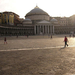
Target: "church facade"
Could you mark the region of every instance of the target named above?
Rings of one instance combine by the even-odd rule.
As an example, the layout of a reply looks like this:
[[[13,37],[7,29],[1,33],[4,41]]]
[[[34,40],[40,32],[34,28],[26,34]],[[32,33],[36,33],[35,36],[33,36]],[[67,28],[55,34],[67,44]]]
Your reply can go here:
[[[50,21],[50,16],[47,14],[49,13],[47,13],[41,9],[37,6],[36,7],[26,14],[25,18],[27,18],[31,19],[32,23],[32,24],[34,27],[34,33],[35,35],[44,34],[51,34],[52,33],[51,29],[53,29],[51,24]]]

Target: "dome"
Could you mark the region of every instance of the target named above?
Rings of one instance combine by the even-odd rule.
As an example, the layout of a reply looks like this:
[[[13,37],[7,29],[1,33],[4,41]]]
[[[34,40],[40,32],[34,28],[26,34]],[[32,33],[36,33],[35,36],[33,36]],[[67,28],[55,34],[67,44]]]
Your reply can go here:
[[[27,16],[35,14],[39,14],[48,15],[48,14],[37,6],[28,13],[25,15]]]
[[[27,18],[23,21],[26,22],[30,22],[32,20],[28,18]]]
[[[26,14],[25,18],[28,18],[34,21],[39,20],[39,21],[44,20],[48,20],[49,22],[50,16],[48,14],[37,6],[36,7]]]
[[[57,19],[53,18],[52,20],[51,18],[51,22],[57,22]]]
[[[59,24],[58,23],[57,19],[53,18],[52,18],[50,22],[55,25]]]
[[[23,24],[32,24],[32,23],[31,19],[26,18],[23,22]]]

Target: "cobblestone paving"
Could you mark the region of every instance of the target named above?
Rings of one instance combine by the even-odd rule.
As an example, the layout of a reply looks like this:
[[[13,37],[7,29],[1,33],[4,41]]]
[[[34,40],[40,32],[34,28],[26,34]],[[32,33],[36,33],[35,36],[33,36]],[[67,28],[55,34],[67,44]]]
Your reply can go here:
[[[75,48],[74,46],[75,42],[75,38],[69,38],[68,36],[69,43],[68,41],[69,47],[64,48],[64,43],[63,41],[64,37],[62,37],[58,36],[51,39],[50,37],[46,36],[39,37],[39,36],[35,38],[35,37],[30,36],[29,38],[23,37],[15,38],[17,37],[7,37],[7,42],[9,43],[4,45],[4,42],[2,37],[0,38],[0,75],[75,75]],[[14,49],[24,49],[27,48],[35,48],[34,50],[32,49],[30,50],[26,50],[14,51]],[[47,47],[56,47],[54,48],[44,49],[40,49],[40,48],[44,48]],[[55,48],[58,46],[59,46],[59,48]],[[36,50],[36,48],[39,48],[39,49]],[[5,51],[1,51],[2,50],[7,50]],[[9,50],[11,51],[6,51]]]

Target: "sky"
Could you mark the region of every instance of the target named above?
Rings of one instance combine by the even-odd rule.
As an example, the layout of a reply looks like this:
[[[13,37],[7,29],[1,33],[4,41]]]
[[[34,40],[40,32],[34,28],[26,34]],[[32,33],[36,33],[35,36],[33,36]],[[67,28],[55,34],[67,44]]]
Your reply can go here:
[[[36,5],[41,9],[48,13],[51,17],[69,17],[75,14],[75,0],[0,0],[0,12],[9,11],[13,12],[19,15],[21,19],[22,18],[25,18],[25,15],[29,12],[36,7]]]

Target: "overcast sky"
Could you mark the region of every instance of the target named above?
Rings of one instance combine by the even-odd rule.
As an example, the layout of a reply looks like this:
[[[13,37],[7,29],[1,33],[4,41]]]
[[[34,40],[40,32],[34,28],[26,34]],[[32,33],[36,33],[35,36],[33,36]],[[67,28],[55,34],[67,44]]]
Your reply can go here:
[[[19,18],[24,18],[24,17],[30,10],[35,9],[33,8],[37,6],[36,5],[43,10],[49,14],[49,15],[53,17],[58,17],[56,16],[60,17],[58,16],[63,17],[65,17],[63,16],[67,17],[71,16],[75,14],[75,0],[0,0],[0,12],[9,11],[11,11],[19,15],[21,17]]]

